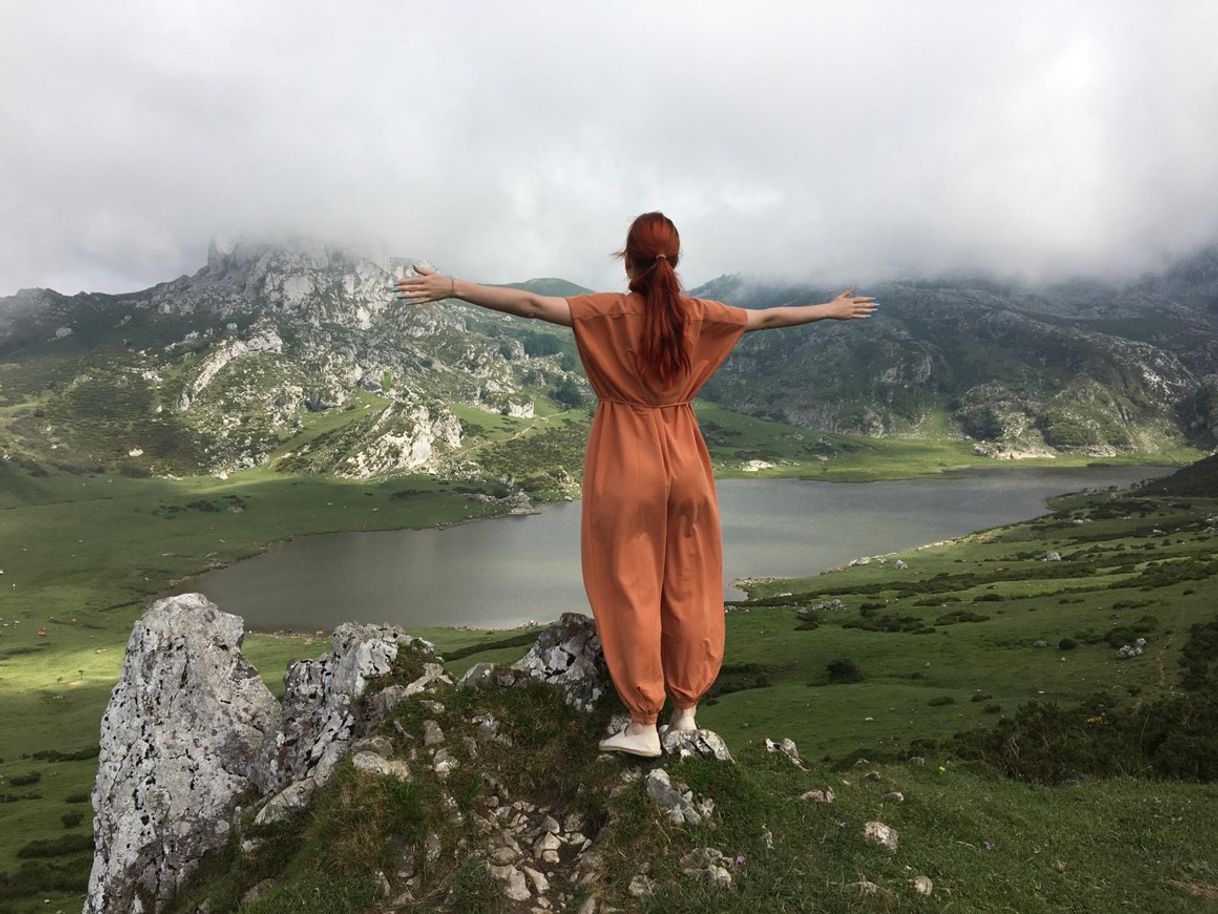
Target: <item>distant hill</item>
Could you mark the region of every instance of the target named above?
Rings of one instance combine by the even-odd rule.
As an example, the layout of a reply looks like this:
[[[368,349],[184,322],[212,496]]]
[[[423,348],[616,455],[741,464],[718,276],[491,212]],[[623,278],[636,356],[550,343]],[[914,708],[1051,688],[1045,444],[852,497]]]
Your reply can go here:
[[[545,296],[568,297],[585,294],[594,291],[584,287],[560,278],[536,278],[524,282],[503,284],[510,288],[525,289]]]
[[[526,418],[589,404],[592,399],[569,330],[449,301],[414,307],[394,298],[391,285],[413,262],[406,257],[375,257],[296,236],[286,241],[214,241],[200,270],[131,294],[62,294],[48,289],[25,289],[0,301],[0,452],[26,468],[117,469],[130,474],[216,472],[259,466],[362,478],[418,469],[472,477],[487,472],[493,448],[462,457],[461,441],[502,428],[495,416]],[[1089,280],[1029,288],[978,277],[883,283],[867,290],[882,308],[867,321],[832,321],[746,336],[703,393],[734,410],[818,430],[862,435],[970,439],[978,453],[1001,457],[1072,452],[1099,456],[1218,445],[1218,247],[1208,248],[1162,272],[1120,288]],[[732,274],[691,290],[695,294],[749,307],[821,301],[838,291]],[[569,487],[569,455],[579,448],[579,434],[556,423],[531,453]],[[510,285],[554,296],[590,291],[561,278],[547,277]]]
[[[743,412],[827,431],[882,436],[966,436],[976,441],[976,450],[999,457],[1072,452],[1106,456],[1185,443],[1208,451],[1218,445],[1218,246],[1210,246],[1167,270],[1122,287],[1086,280],[1036,287],[976,278],[882,283],[856,292],[873,296],[881,305],[872,317],[859,321],[821,321],[799,327],[749,334],[707,388],[707,394]],[[842,289],[776,283],[732,273],[691,290],[692,294],[753,308],[827,301]]]

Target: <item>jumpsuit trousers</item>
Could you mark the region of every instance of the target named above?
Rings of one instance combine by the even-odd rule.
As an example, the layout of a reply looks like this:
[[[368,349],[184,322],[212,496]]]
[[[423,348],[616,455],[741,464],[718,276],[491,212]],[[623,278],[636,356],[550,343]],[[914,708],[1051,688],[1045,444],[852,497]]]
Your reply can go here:
[[[726,630],[723,594],[723,561],[719,509],[711,460],[690,400],[719,365],[743,331],[746,311],[715,302],[689,299],[693,363],[689,377],[661,392],[636,375],[631,362],[642,318],[642,299],[634,294],[596,293],[570,299],[576,343],[598,402],[589,434],[582,489],[581,564],[585,589],[615,689],[636,724],[655,724],[668,694],[679,709],[693,707],[717,679],[724,655]]]

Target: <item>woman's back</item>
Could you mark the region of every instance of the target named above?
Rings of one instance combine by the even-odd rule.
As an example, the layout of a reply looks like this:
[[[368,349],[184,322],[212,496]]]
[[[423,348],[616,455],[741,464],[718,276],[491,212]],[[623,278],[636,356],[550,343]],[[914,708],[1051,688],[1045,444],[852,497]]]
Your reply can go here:
[[[720,366],[745,330],[748,315],[745,309],[712,300],[681,296],[690,355],[690,370],[665,388],[654,378],[640,376],[636,360],[643,327],[645,300],[633,292],[600,292],[567,298],[578,350],[591,386],[600,399],[649,406],[668,405],[690,401]]]

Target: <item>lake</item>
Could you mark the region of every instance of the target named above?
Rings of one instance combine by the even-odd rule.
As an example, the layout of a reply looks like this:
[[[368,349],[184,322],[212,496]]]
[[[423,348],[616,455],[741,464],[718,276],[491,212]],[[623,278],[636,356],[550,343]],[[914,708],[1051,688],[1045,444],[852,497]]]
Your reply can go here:
[[[240,614],[250,628],[330,629],[343,621],[390,622],[408,628],[427,625],[462,625],[491,628],[550,622],[567,610],[590,614],[581,579],[579,545],[581,501],[543,505],[538,514],[484,519],[441,529],[352,532],[305,536],[273,547],[267,552],[193,578],[174,592],[201,591],[226,611]],[[1172,466],[1062,468],[1014,467],[958,469],[933,478],[856,483],[782,479],[727,479],[717,481],[724,538],[725,599],[741,599],[745,595],[727,582],[736,577],[809,576],[859,557],[895,551],[1043,514],[1048,496],[1093,487],[1123,486],[1173,472]]]

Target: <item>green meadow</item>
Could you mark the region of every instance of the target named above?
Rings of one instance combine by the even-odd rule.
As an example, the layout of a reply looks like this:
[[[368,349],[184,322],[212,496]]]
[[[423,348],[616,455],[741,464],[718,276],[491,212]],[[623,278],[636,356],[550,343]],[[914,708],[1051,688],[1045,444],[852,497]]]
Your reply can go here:
[[[824,767],[862,754],[877,764],[897,766],[902,746],[992,724],[1032,697],[1072,704],[1098,691],[1136,702],[1172,692],[1188,625],[1214,615],[1216,587],[1210,568],[1218,542],[1195,525],[1198,518],[1218,511],[1218,500],[1167,496],[1141,499],[1132,517],[1106,516],[1099,497],[1060,500],[1055,514],[804,579],[757,582],[729,613],[725,669],[698,717],[756,763],[746,795],[785,773],[759,748],[766,737],[794,739],[805,757]],[[76,910],[88,871],[91,790],[99,720],[118,673],[131,624],[159,593],[199,572],[247,557],[279,541],[313,533],[434,526],[487,517],[501,510],[472,496],[503,493],[503,485],[410,475],[360,482],[260,468],[228,477],[138,478],[109,474],[28,471],[3,462],[0,471],[0,868],[0,911]],[[936,790],[954,825],[940,836],[931,812],[919,805],[928,860],[948,859],[947,834],[992,834],[1013,850],[1043,827],[1072,857],[1070,879],[1094,894],[1121,873],[1118,849],[1102,847],[1096,837],[1140,809],[1148,848],[1170,848],[1184,834],[1192,839],[1156,872],[1158,892],[1176,891],[1165,910],[1198,910],[1188,893],[1164,888],[1168,876],[1218,886],[1214,787],[1202,783],[1150,787],[1136,781],[1100,782],[1069,795],[1077,815],[1056,815],[1047,787],[1034,790],[985,770],[928,764],[925,769],[900,771],[925,796]],[[809,432],[700,403],[697,410],[720,475],[782,475],[843,480],[903,478],[994,461],[972,455],[969,442],[938,439],[874,440]],[[510,475],[540,498],[555,490],[554,463],[579,454],[588,428],[586,410],[552,411],[530,419],[460,416],[479,428],[467,445],[496,455],[511,447]],[[510,662],[523,654],[534,630],[414,629],[437,645],[457,674],[478,660]],[[243,649],[275,692],[289,660],[323,653],[325,636],[250,633]],[[1021,884],[1033,899],[1031,870],[1007,857],[981,856],[955,877],[961,886],[992,879],[992,900]],[[1149,640],[1145,655],[1117,661],[1112,633],[1136,630]],[[1183,450],[1154,457],[1154,463],[1188,463],[1200,453]],[[775,464],[754,474],[740,467],[754,458]],[[829,677],[829,667],[852,670],[843,682]],[[842,609],[812,608],[832,597],[843,601]],[[1086,465],[1086,458],[1056,459],[1050,465]],[[1061,552],[1062,562],[1041,561],[1048,549]],[[858,862],[846,855],[833,864],[847,870]],[[1156,571],[1168,566],[1181,572],[1179,581]],[[1071,513],[1094,518],[1074,525]]]

